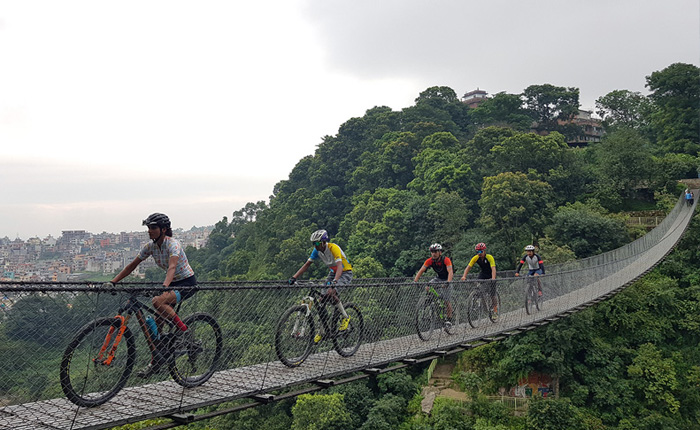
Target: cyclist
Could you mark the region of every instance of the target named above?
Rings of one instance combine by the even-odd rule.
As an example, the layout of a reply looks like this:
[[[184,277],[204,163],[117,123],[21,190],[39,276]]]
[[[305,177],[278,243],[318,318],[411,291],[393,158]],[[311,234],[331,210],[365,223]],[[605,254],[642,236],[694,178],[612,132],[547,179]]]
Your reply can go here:
[[[434,243],[429,248],[431,255],[423,264],[414,278],[414,282],[418,282],[423,273],[429,268],[432,267],[437,276],[430,280],[429,283],[441,283],[445,284],[440,289],[440,296],[446,303],[446,313],[448,320],[447,324],[451,323],[452,314],[451,297],[453,288],[450,283],[453,278],[453,267],[450,258],[442,255],[443,247],[438,243]],[[426,285],[426,291],[429,291],[429,287]]]
[[[535,253],[535,249],[534,245],[528,245],[523,249],[527,252],[520,260],[515,270],[515,276],[519,276],[519,273],[523,265],[526,263],[528,264],[528,276],[537,276],[545,274],[545,269],[543,263],[543,261],[539,255]],[[542,288],[538,278],[538,295],[542,297]]]
[[[498,309],[498,299],[496,293],[496,266],[495,261],[492,255],[486,253],[486,247],[485,243],[479,243],[474,247],[477,253],[470,261],[465,270],[461,280],[466,280],[467,275],[475,263],[478,264],[481,270],[478,279],[483,280],[491,279],[486,284],[492,302],[492,306],[495,315],[497,315]]]
[[[686,189],[685,192],[685,196],[686,202],[688,206],[692,206],[694,202],[693,201],[693,193],[688,189]]]
[[[352,267],[342,249],[336,244],[329,242],[329,236],[326,230],[320,229],[311,234],[310,240],[315,248],[306,262],[302,266],[288,281],[290,285],[294,284],[298,278],[308,269],[313,262],[319,260],[327,265],[330,270],[326,280],[326,287],[321,292],[325,300],[330,300],[336,307],[343,317],[338,330],[343,331],[347,329],[350,321],[350,318],[344,308],[338,294],[337,286],[350,284],[353,276]],[[317,344],[322,338],[323,334],[317,334],[314,339]],[[325,311],[320,317],[326,318]]]
[[[126,266],[109,282],[104,284],[107,288],[112,286],[133,272],[141,262],[152,256],[158,266],[167,271],[163,285],[165,291],[152,299],[152,303],[157,313],[156,323],[160,333],[166,320],[170,321],[179,329],[177,333],[177,342],[186,343],[190,340],[191,334],[186,326],[176,313],[173,306],[190,297],[197,291],[197,284],[194,272],[190,266],[181,243],[172,237],[171,223],[167,215],[160,213],[152,213],[141,223],[148,228],[148,233],[151,241],[144,245],[136,258]],[[161,341],[157,339],[152,339],[157,347],[148,366],[136,374],[141,377],[148,377],[159,371],[165,359],[160,352]]]

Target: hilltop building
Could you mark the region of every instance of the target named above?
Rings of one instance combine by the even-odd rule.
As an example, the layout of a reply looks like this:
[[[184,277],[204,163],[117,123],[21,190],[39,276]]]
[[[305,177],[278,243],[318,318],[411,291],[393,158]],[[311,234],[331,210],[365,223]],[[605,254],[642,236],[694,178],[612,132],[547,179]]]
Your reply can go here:
[[[471,91],[464,94],[462,98],[462,102],[466,104],[470,108],[476,108],[481,103],[488,98],[488,94],[486,91],[478,89]]]

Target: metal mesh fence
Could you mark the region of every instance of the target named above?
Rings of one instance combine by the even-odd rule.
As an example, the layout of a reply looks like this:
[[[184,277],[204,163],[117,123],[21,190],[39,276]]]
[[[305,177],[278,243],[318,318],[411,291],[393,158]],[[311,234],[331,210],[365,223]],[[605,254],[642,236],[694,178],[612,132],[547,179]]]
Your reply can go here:
[[[151,353],[143,327],[136,317],[131,318],[109,365],[99,355],[111,327],[120,328],[113,318],[135,292],[142,296],[143,303],[151,305],[148,295],[159,290],[155,285],[125,284],[110,292],[87,284],[54,283],[48,284],[0,284],[0,291],[6,305],[0,316],[0,428],[101,428],[191,410],[196,408],[260,394],[311,381],[318,381],[461,345],[521,327],[532,326],[612,293],[646,273],[676,246],[694,211],[681,201],[659,225],[643,237],[616,250],[582,260],[548,266],[547,275],[540,277],[543,296],[526,306],[528,289],[537,287],[530,278],[498,278],[494,284],[501,302],[492,302],[487,285],[473,279],[452,283],[447,298],[441,284],[414,283],[409,279],[354,279],[351,285],[341,287],[340,295],[351,318],[349,330],[341,334],[332,304],[326,306],[329,326],[324,328],[315,303],[306,319],[306,307],[297,312],[286,311],[301,303],[315,285],[302,283],[290,287],[281,281],[202,283],[198,292],[184,302],[178,313],[190,326],[195,335],[181,351],[175,346],[168,350],[175,367],[142,379],[136,373],[151,361]],[[98,398],[117,384],[124,384],[111,399],[96,407],[79,406],[67,399],[65,385],[69,380],[73,391],[89,399]],[[435,286],[440,299],[425,293],[427,286]],[[280,355],[297,364],[294,368],[282,363]],[[312,342],[315,334],[324,334],[320,343]],[[497,303],[497,318],[489,314]],[[210,315],[216,323],[212,324],[202,314]],[[352,351],[359,334],[362,342]],[[210,366],[214,366],[212,375],[205,375]],[[108,382],[95,382],[90,379],[104,378]],[[285,312],[291,319],[280,322]],[[104,354],[110,354],[111,342]]]

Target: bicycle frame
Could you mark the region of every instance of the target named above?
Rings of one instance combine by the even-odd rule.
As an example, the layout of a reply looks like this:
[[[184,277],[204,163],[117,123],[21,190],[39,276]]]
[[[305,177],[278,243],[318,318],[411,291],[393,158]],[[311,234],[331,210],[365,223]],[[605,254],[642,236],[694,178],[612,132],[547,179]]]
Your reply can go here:
[[[326,307],[327,299],[316,288],[312,287],[310,290],[309,295],[302,298],[301,305],[307,307],[304,319],[310,318],[315,302],[316,304],[316,312],[319,316],[319,319],[326,333],[330,333],[329,324],[329,316]],[[301,321],[296,321],[294,327],[294,332],[298,331],[298,325]],[[300,334],[302,336],[304,335],[303,331],[306,327],[305,323],[302,327],[302,330]]]
[[[152,339],[144,317],[144,311],[157,317],[157,312],[152,308],[140,301],[135,293],[131,293],[125,304],[120,307],[115,318],[120,319],[120,325],[117,331],[113,325],[109,330],[101,347],[96,358],[92,360],[98,364],[109,366],[114,359],[115,354],[131,317],[135,315],[152,354],[156,349],[155,339]],[[176,307],[176,314],[179,310],[181,302]],[[116,335],[113,341],[111,340],[116,330]],[[167,324],[171,325],[170,321],[165,320]],[[105,354],[109,347],[109,353]]]
[[[429,285],[429,289],[427,293],[428,297],[432,295],[431,299],[432,298],[438,306],[439,310],[439,316],[442,321],[446,318],[445,311],[447,306],[446,301],[441,298],[439,294],[436,290],[433,285]]]

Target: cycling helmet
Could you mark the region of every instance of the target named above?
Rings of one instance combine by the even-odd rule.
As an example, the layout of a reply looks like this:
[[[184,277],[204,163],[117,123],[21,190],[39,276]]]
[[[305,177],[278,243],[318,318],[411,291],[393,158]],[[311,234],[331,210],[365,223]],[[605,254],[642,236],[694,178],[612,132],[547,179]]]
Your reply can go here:
[[[326,230],[321,229],[312,233],[310,240],[312,242],[328,242],[329,238],[328,234]]]
[[[528,245],[524,247],[525,251],[535,251],[535,247],[532,245]]]
[[[167,215],[160,213],[154,213],[150,215],[144,220],[143,219],[142,225],[147,226],[155,225],[162,228],[170,228],[171,224],[169,219]]]
[[[436,251],[441,251],[443,250],[442,246],[438,243],[434,243],[429,247],[429,251],[431,252]]]
[[[480,251],[482,251],[486,249],[486,244],[482,242],[483,243],[479,243],[475,246],[475,250]]]

